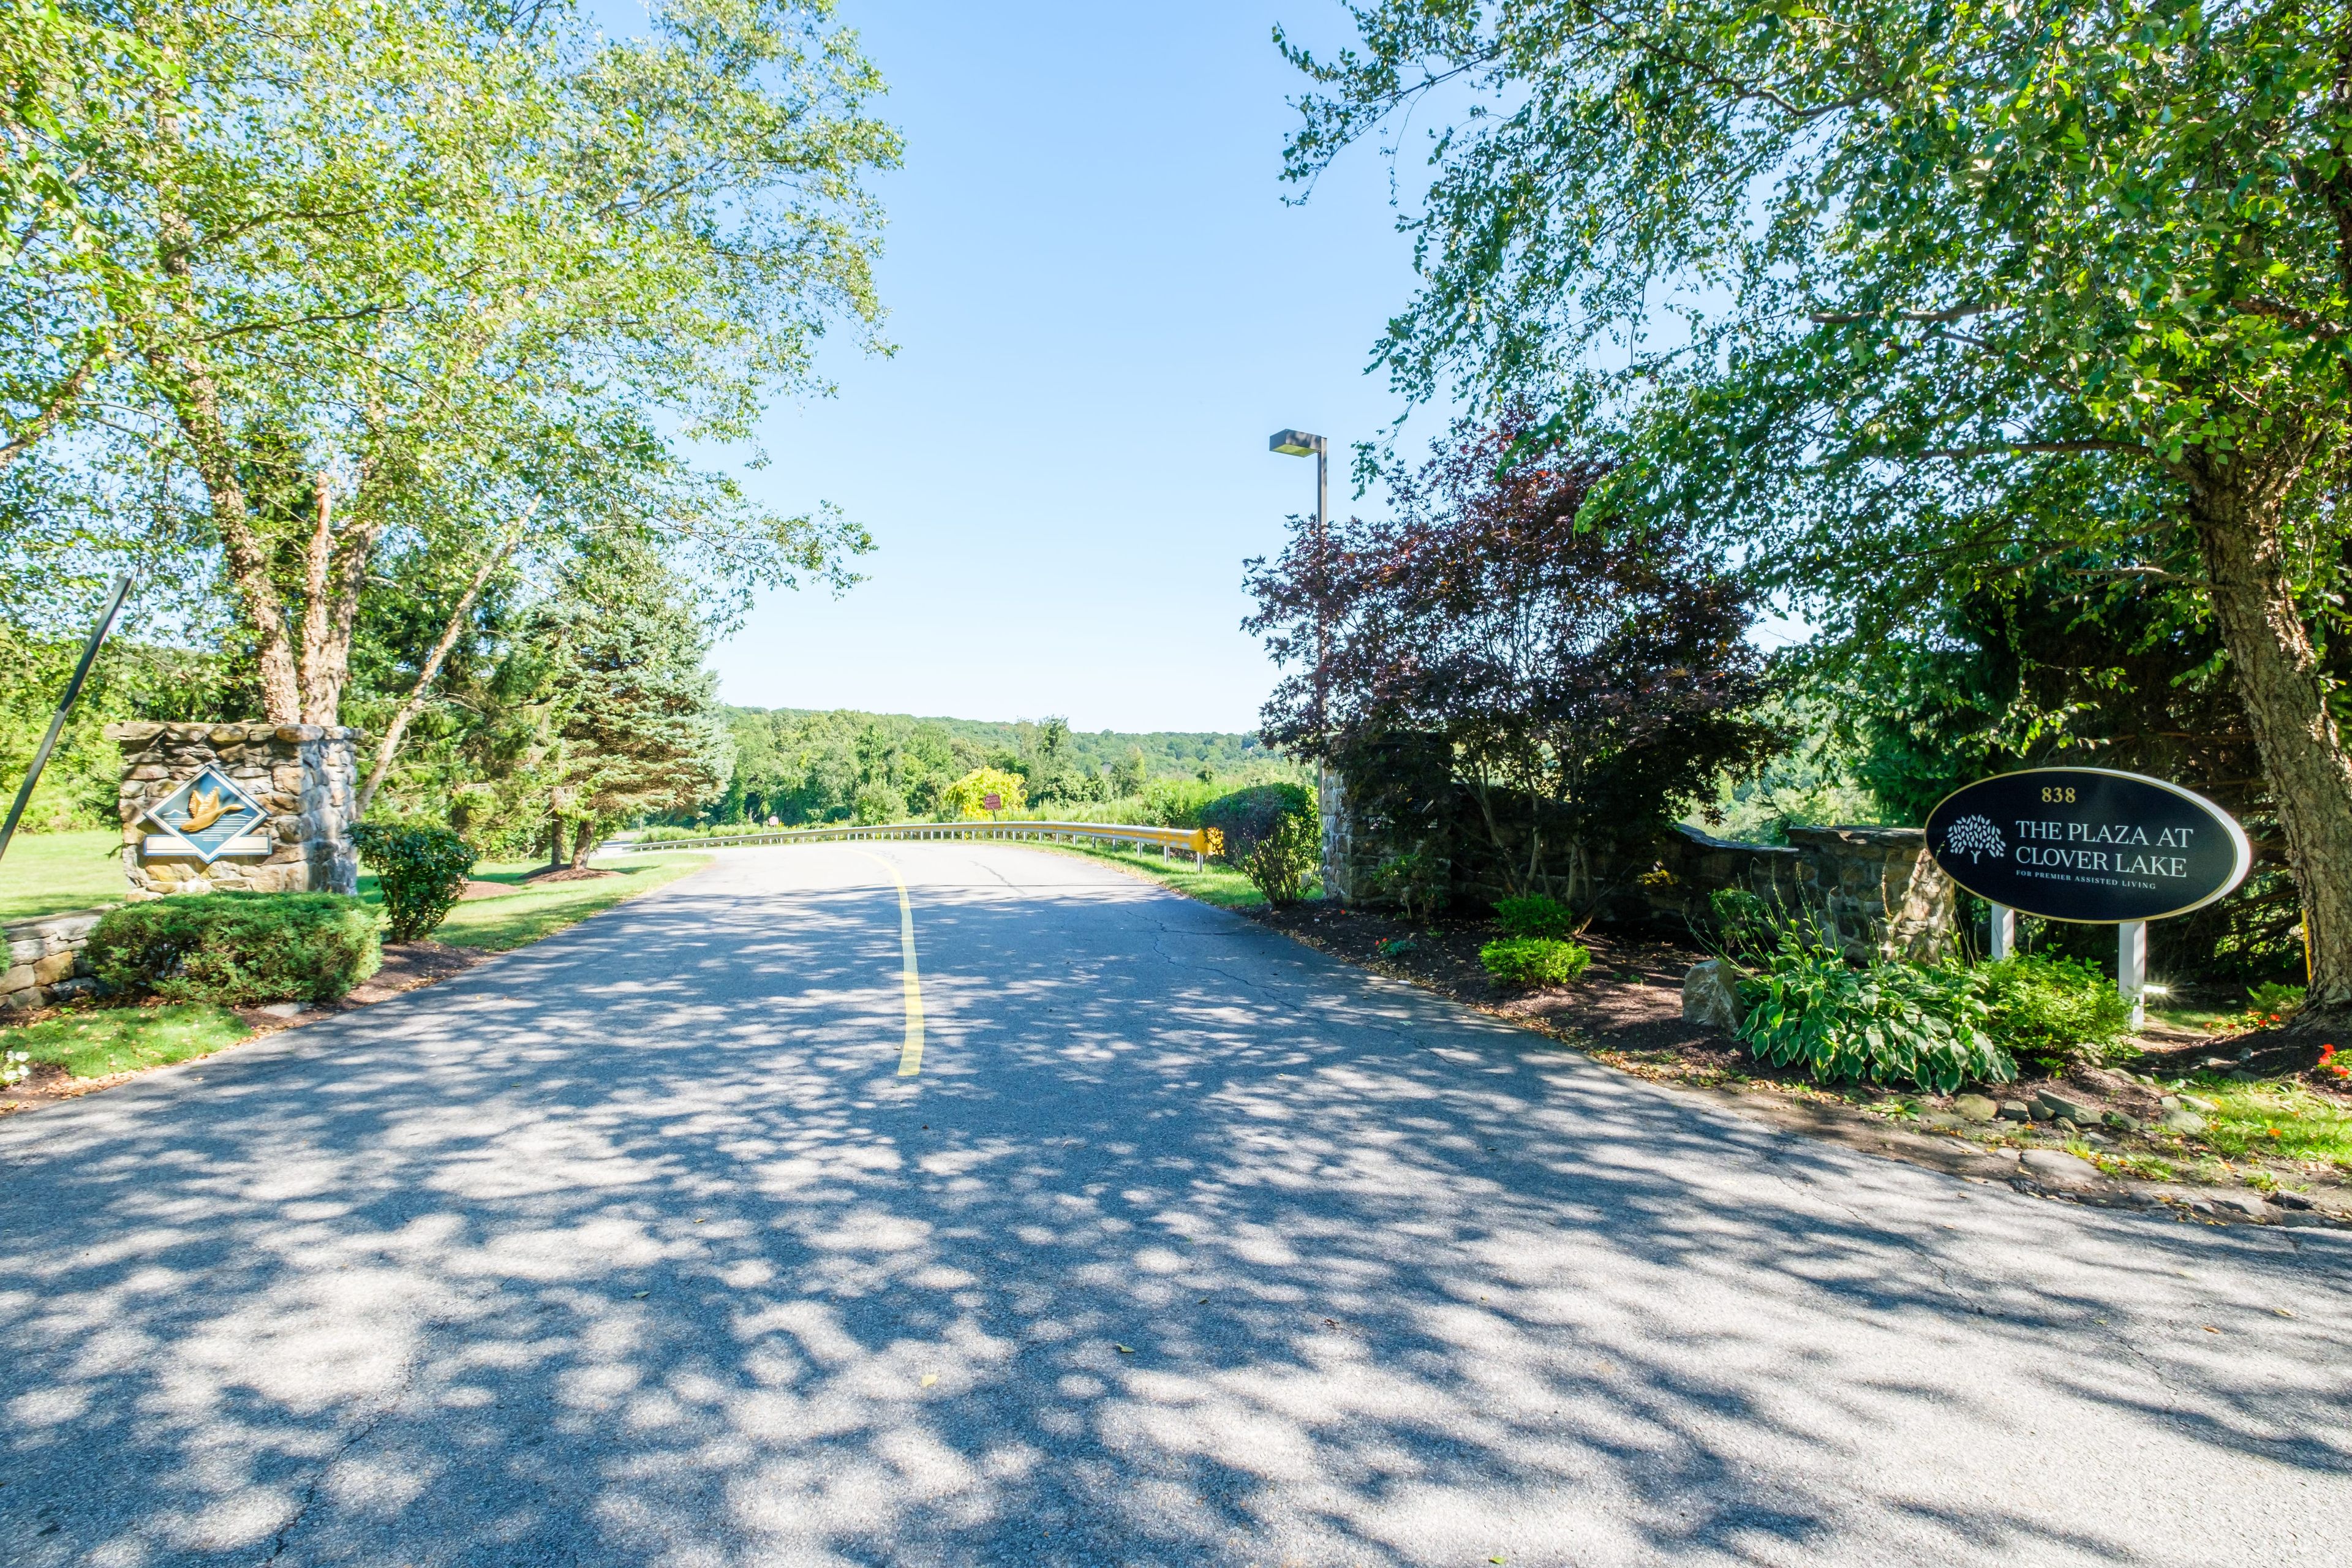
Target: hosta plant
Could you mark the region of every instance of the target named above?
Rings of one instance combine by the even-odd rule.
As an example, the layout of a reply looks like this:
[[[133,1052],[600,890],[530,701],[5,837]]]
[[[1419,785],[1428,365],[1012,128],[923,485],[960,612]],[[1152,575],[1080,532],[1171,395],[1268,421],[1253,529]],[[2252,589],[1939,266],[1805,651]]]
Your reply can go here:
[[[1972,971],[1879,960],[1861,968],[1850,964],[1824,932],[1791,928],[1739,989],[1747,1011],[1739,1032],[1757,1058],[1777,1066],[1799,1066],[1820,1082],[1906,1083],[1948,1094],[1969,1083],[2007,1081],[2016,1076],[2015,1063],[1986,1032],[1990,1017],[1983,977]]]

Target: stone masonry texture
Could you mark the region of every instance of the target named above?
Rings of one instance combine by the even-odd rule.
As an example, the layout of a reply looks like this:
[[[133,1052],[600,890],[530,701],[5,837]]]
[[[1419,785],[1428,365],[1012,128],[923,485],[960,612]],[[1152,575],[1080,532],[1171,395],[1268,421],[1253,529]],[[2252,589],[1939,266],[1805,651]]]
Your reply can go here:
[[[22,1010],[58,1004],[95,988],[83,954],[90,933],[104,910],[93,910],[43,917],[0,927],[6,947],[5,967],[0,967],[0,1010]]]
[[[110,725],[104,734],[121,747],[124,765],[118,805],[123,827],[122,856],[131,900],[219,890],[355,892],[359,863],[351,838],[361,731],[348,728],[244,722],[208,724],[142,721]],[[268,816],[256,833],[272,841],[265,857],[223,857],[208,866],[194,857],[146,856],[142,845],[152,827],[142,820],[146,812],[210,765],[250,794]]]
[[[1678,824],[1652,844],[1601,858],[1593,868],[1601,915],[1612,923],[1649,927],[1685,939],[1710,924],[1712,893],[1738,888],[1783,909],[1811,909],[1827,920],[1852,961],[1879,956],[1927,960],[1946,954],[1958,929],[1957,889],[1928,856],[1922,829],[1882,826],[1789,826],[1785,847],[1736,843]],[[1466,797],[1403,831],[1363,811],[1336,776],[1326,776],[1321,801],[1327,860],[1337,863],[1328,883],[1349,897],[1376,884],[1371,875],[1385,860],[1412,849],[1451,861],[1454,902],[1464,908],[1485,907],[1514,891]],[[1511,847],[1515,863],[1526,860],[1523,838]]]

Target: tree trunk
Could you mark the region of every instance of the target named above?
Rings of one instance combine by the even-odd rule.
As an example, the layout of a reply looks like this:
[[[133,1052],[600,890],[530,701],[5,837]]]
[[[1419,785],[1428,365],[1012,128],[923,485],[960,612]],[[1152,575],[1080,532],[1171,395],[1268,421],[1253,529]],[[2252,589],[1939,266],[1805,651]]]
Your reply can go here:
[[[211,507],[212,520],[221,537],[229,577],[256,640],[257,664],[267,719],[280,725],[299,722],[302,710],[297,663],[286,626],[281,600],[269,574],[268,551],[254,531],[248,501],[237,474],[234,442],[223,418],[219,389],[209,367],[194,347],[176,348],[137,307],[140,302],[127,298],[117,301],[116,310],[134,311],[123,323],[163,388]],[[189,255],[194,237],[184,215],[167,209],[162,217],[159,258],[163,273],[191,295],[195,286]],[[201,333],[183,310],[178,342],[190,346],[201,341]]]
[[[421,710],[433,685],[488,582],[511,555],[541,503],[535,496],[482,563],[445,624],[443,631],[422,666],[415,686],[386,728],[376,752],[368,778],[356,795],[356,815],[363,816],[395,757],[408,726]]]
[[[330,589],[335,553],[331,491],[324,473],[313,476],[314,524],[304,552],[305,572],[302,633],[299,662],[302,723],[333,725],[340,689],[330,690],[326,667],[330,661],[331,621]]]
[[[2297,1035],[2342,1034],[2352,1025],[2352,760],[2326,703],[2310,637],[2289,592],[2278,522],[2295,463],[2284,478],[2242,458],[2225,466],[2210,460],[2188,468],[2190,510],[2203,557],[2217,625],[2230,658],[2285,839],[2288,861],[2298,886],[2310,947],[2310,985],[2306,1006],[2292,1026]]]
[[[583,819],[575,824],[572,856],[570,863],[574,869],[584,869],[595,844],[593,820]]]

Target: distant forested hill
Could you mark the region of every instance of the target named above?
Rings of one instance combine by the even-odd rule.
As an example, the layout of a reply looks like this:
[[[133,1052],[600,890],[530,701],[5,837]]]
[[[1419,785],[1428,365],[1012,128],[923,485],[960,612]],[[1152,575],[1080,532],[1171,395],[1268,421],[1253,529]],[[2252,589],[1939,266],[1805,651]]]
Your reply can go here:
[[[1304,771],[1262,746],[1255,735],[1223,732],[1077,732],[1060,720],[992,721],[864,712],[730,707],[726,710],[737,748],[734,774],[725,797],[709,816],[721,822],[779,820],[788,825],[851,818],[883,821],[932,811],[940,788],[980,766],[998,767],[1024,777],[1032,804],[1105,802],[1137,795],[1155,778],[1209,779],[1240,784],[1301,778]]]

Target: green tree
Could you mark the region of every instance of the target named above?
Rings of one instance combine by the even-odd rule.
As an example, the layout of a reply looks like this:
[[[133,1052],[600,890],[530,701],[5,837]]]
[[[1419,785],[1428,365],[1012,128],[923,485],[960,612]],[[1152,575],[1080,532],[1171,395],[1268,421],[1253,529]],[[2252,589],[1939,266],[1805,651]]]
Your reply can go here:
[[[1110,765],[1109,784],[1112,796],[1121,798],[1136,795],[1141,793],[1147,775],[1146,761],[1140,747],[1130,746],[1126,755]]]
[[[541,722],[551,863],[562,862],[566,825],[571,826],[571,863],[583,866],[598,838],[625,822],[649,816],[694,809],[718,797],[733,767],[730,737],[715,699],[715,679],[703,667],[708,637],[683,584],[653,562],[625,557],[594,561],[538,614],[532,632],[545,660],[540,672],[546,703]]]
[[[998,813],[1020,813],[1026,805],[1024,782],[1019,775],[992,767],[978,768],[951,783],[941,793],[942,808],[966,819],[974,819]],[[993,809],[987,805],[987,796],[995,795],[1000,802]]]
[[[1308,179],[1343,148],[1426,103],[1434,174],[1412,230],[1423,284],[1379,351],[1405,390],[1426,397],[1453,377],[1477,402],[1538,398],[1564,428],[1612,434],[1624,462],[1601,507],[1678,514],[1768,555],[1781,584],[1827,619],[1899,621],[1953,586],[2011,576],[2050,552],[2090,546],[2124,579],[2179,574],[2211,616],[2273,797],[2313,946],[2312,1028],[2352,1023],[2352,774],[2342,702],[2322,671],[2346,567],[2344,488],[2352,353],[2352,11],[2289,0],[2216,9],[2184,0],[1957,5],[1905,0],[1793,8],[1766,0],[1715,0],[1635,14],[1581,0],[1382,0],[1353,6],[1363,47],[1327,58],[1284,46],[1318,85],[1289,151],[1291,174]]]
[[[811,370],[816,340],[835,322],[869,332],[879,313],[869,278],[879,216],[859,179],[897,160],[897,136],[866,111],[880,83],[822,0],[672,0],[652,12],[645,40],[604,40],[572,5],[457,8],[415,0],[227,0],[195,7],[141,2],[116,13],[136,69],[34,76],[42,90],[74,94],[68,111],[22,121],[58,182],[7,184],[12,230],[38,226],[55,208],[82,219],[41,264],[64,275],[19,292],[26,338],[68,346],[0,392],[32,427],[71,428],[75,408],[103,410],[83,431],[91,463],[151,472],[164,507],[194,519],[254,656],[264,710],[280,721],[335,722],[373,559],[388,538],[459,555],[464,577],[513,552],[522,521],[579,521],[531,483],[547,465],[503,458],[570,445],[677,479],[652,422],[699,439],[741,439],[777,388],[822,388]],[[772,517],[704,495],[674,541],[750,583],[775,582],[852,542],[826,521]],[[101,379],[71,401],[37,395],[86,362]]]

